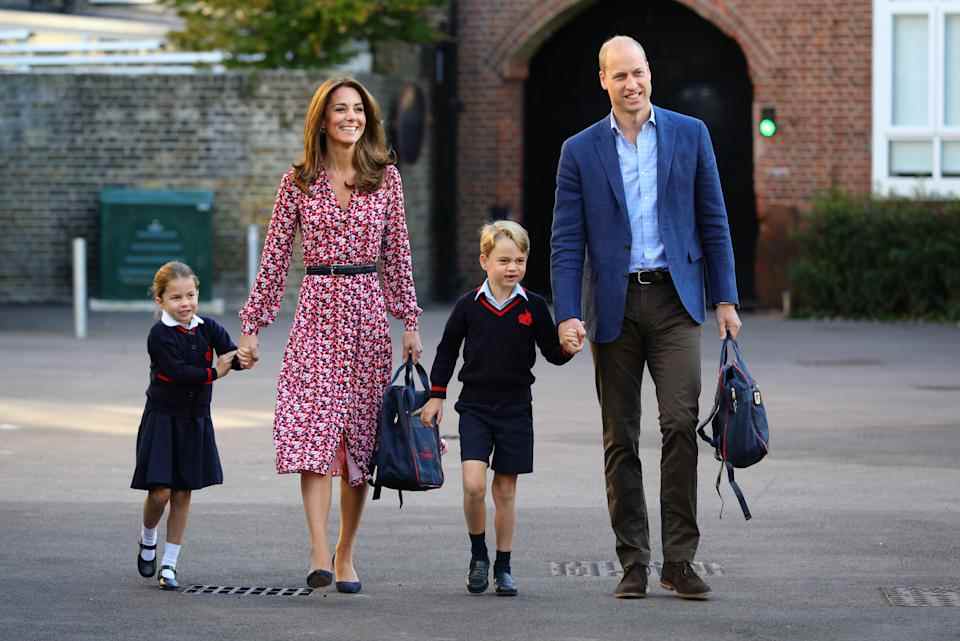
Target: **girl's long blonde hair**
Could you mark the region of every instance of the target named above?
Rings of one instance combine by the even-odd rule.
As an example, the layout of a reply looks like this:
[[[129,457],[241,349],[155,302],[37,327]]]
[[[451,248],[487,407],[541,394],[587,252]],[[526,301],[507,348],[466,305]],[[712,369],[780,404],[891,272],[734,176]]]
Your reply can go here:
[[[317,88],[310,103],[305,120],[304,131],[304,152],[302,161],[294,166],[296,184],[305,194],[319,173],[327,148],[326,134],[322,131],[327,107],[334,91],[344,86],[353,88],[360,94],[366,118],[366,123],[361,139],[357,142],[353,159],[353,166],[356,172],[356,187],[360,192],[369,193],[378,190],[382,184],[385,168],[395,162],[394,154],[387,149],[380,107],[368,90],[358,81],[350,77],[329,78]]]

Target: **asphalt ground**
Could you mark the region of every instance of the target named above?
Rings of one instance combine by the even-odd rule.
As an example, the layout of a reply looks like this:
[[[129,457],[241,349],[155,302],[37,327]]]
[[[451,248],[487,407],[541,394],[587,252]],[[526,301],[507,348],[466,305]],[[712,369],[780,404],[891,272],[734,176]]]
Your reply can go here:
[[[136,433],[147,376],[146,335],[152,320],[148,314],[92,314],[89,339],[72,339],[70,310],[62,307],[6,307],[0,318],[0,640],[106,639],[585,640],[960,640],[960,580],[960,329],[955,326],[783,320],[775,316],[747,315],[741,345],[764,394],[771,426],[771,456],[737,475],[755,517],[745,523],[725,482],[723,518],[713,485],[717,467],[705,445],[700,458],[700,568],[715,592],[707,603],[681,601],[658,587],[654,570],[647,600],[623,601],[612,598],[618,568],[605,503],[599,421],[588,349],[563,368],[539,361],[535,371],[536,472],[520,479],[513,569],[521,591],[519,597],[469,596],[462,585],[470,552],[462,518],[457,440],[444,460],[448,483],[440,490],[407,496],[401,511],[392,492],[366,507],[356,555],[364,592],[353,597],[327,589],[300,596],[164,593],[134,570],[142,493],[129,489]],[[226,484],[196,493],[178,571],[183,585],[303,588],[309,550],[296,477],[274,473],[271,427],[276,375],[290,317],[264,331],[262,365],[215,384],[214,413]],[[655,556],[659,561],[658,434],[652,386],[647,386],[641,447]],[[702,415],[709,409],[719,346],[714,325],[704,326]],[[428,364],[448,310],[437,306],[423,316],[423,336]],[[941,607],[893,606],[883,591],[914,587],[907,597]],[[456,435],[456,417],[450,401],[441,432]],[[221,318],[234,337],[240,332],[233,312]],[[493,548],[491,513],[488,544]]]

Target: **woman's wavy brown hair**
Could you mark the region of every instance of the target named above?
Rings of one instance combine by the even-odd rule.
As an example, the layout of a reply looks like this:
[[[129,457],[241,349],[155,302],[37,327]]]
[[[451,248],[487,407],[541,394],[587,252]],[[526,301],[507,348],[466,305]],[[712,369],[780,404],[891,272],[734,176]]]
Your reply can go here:
[[[385,167],[395,163],[395,156],[386,146],[380,106],[368,90],[358,81],[350,77],[330,78],[320,85],[314,94],[307,112],[304,129],[304,151],[303,160],[294,166],[296,184],[305,194],[319,174],[327,148],[326,134],[322,131],[326,111],[333,93],[342,86],[351,87],[360,94],[366,118],[366,123],[361,139],[357,142],[353,158],[353,166],[356,172],[356,187],[360,192],[369,193],[381,188]]]

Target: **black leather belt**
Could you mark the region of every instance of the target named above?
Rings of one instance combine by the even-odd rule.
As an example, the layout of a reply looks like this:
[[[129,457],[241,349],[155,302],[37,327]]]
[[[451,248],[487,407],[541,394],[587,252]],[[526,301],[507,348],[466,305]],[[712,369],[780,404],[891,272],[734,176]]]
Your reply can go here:
[[[671,279],[670,274],[668,270],[652,270],[650,271],[642,271],[630,273],[630,279],[635,281],[642,285],[648,285],[669,282]]]
[[[365,265],[324,265],[308,266],[306,269],[306,275],[356,275],[376,272],[377,268],[375,264],[367,264]]]

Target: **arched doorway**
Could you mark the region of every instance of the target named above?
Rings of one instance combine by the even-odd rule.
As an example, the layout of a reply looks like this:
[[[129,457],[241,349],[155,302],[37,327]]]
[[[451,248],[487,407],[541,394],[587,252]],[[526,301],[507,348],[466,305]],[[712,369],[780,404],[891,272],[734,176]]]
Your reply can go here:
[[[550,37],[530,59],[524,99],[524,222],[532,234],[533,249],[525,283],[534,291],[549,293],[549,244],[555,189],[555,177],[561,143],[568,137],[610,113],[609,99],[599,85],[597,53],[603,41],[615,34],[631,35],[644,45],[650,63],[653,82],[653,104],[703,119],[711,132],[723,186],[735,252],[738,284],[743,303],[754,299],[754,271],[757,231],[756,202],[753,183],[752,122],[753,92],[744,55],[737,43],[695,12],[672,0],[649,0],[643,3],[627,0],[600,2],[579,14]]]

